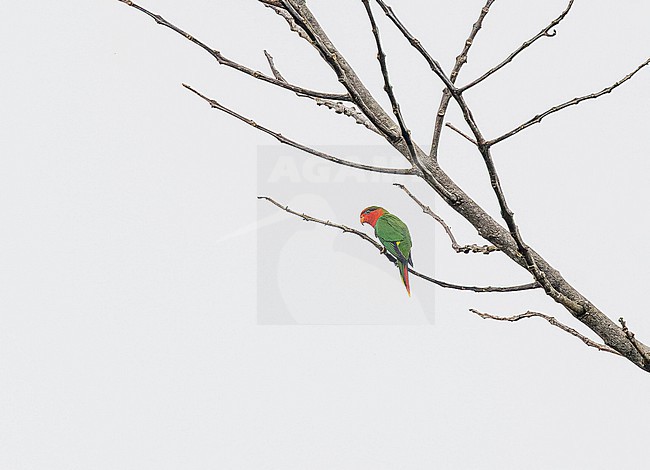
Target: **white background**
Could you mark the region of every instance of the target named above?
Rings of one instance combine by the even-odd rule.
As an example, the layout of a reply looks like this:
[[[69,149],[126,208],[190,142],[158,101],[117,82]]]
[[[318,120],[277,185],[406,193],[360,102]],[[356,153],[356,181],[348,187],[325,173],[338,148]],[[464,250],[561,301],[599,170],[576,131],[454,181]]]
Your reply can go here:
[[[270,138],[212,109],[180,86],[183,81],[249,116],[303,142],[315,145],[376,145],[382,142],[354,123],[291,94],[219,66],[205,52],[117,0],[5,3],[1,17],[0,250],[0,469],[423,469],[598,469],[648,466],[647,439],[649,376],[626,361],[594,350],[536,318],[515,324],[482,321],[467,311],[471,307],[506,315],[533,309],[553,314],[575,327],[577,323],[540,293],[478,295],[437,289],[434,326],[258,326],[256,316],[256,236],[257,202],[256,173],[257,146],[276,143]],[[612,94],[555,115],[493,149],[504,185],[526,240],[612,318],[623,317],[642,340],[650,341],[647,198],[650,72],[649,68]],[[552,105],[603,88],[625,75],[650,55],[647,1],[577,2],[555,37],[541,40],[500,73],[466,95],[487,137],[497,136]],[[267,48],[290,81],[335,92],[340,84],[312,49],[288,31],[284,21],[254,1],[165,1],[144,3],[233,59],[266,71],[262,49]],[[314,227],[312,243],[296,244],[286,285],[321,313],[384,309],[400,298],[406,311],[430,285],[413,280],[414,299],[407,299],[392,267],[361,242],[323,227]],[[441,232],[400,191],[387,184],[381,201],[368,201],[350,184],[345,224],[355,224],[363,206],[380,202],[407,220],[422,255],[436,231],[435,257],[420,255],[420,265],[446,281],[481,285],[529,282],[529,275],[499,255],[455,255]],[[500,0],[494,4],[458,82],[480,75],[559,14],[564,1],[527,2]],[[427,149],[441,87],[421,60],[381,17],[395,88],[415,138]],[[448,71],[484,1],[392,1],[393,7]],[[361,2],[312,0],[310,4],[338,47],[380,97],[381,79]],[[445,169],[496,217],[498,213],[480,158],[466,141],[445,129],[440,159]],[[356,245],[369,262],[346,266],[324,287],[318,271],[333,272],[325,252],[313,257],[318,246],[331,251],[326,239]],[[440,203],[435,206],[454,228],[461,243],[479,242],[474,230]],[[422,184],[409,183],[432,206],[437,200]],[[377,289],[378,266],[393,281]],[[448,118],[460,127],[459,114],[453,109]],[[287,219],[300,231],[305,222]],[[226,234],[242,233],[218,243]]]

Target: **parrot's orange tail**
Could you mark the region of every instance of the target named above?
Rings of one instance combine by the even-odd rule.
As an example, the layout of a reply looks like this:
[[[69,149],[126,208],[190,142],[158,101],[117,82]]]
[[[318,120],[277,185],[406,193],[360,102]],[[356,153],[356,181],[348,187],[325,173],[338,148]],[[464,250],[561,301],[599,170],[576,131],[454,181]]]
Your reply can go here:
[[[405,266],[401,266],[402,270],[400,274],[401,274],[402,279],[408,294],[410,298],[411,295],[409,279],[408,274],[409,276],[408,269],[408,265],[403,265]]]

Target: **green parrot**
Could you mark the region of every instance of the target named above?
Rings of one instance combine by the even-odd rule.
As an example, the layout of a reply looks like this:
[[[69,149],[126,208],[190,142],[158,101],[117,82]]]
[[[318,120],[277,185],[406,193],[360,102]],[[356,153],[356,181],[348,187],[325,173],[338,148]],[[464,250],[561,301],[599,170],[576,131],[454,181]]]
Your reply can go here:
[[[373,227],[375,231],[375,235],[387,251],[396,258],[402,280],[409,296],[411,295],[408,274],[408,265],[413,266],[411,255],[412,242],[408,228],[405,223],[396,216],[390,213],[386,210],[377,206],[369,206],[361,212],[360,217],[361,224],[367,223]]]

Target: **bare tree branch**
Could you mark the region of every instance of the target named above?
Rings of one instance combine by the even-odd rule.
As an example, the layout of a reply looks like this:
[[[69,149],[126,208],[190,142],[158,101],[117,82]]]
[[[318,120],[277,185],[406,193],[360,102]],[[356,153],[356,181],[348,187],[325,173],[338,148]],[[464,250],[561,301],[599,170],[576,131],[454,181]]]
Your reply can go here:
[[[222,105],[216,101],[205,96],[188,85],[183,83],[183,86],[205,100],[212,108],[220,110],[261,131],[272,136],[280,142],[326,160],[342,165],[362,170],[383,173],[406,175],[412,175],[417,174],[416,170],[412,168],[408,169],[399,169],[379,167],[352,162],[338,158],[311,148],[296,142],[249,119]]]
[[[452,208],[474,226],[479,234],[518,264],[528,270],[549,296],[566,307],[571,314],[601,337],[605,344],[617,351],[636,365],[650,372],[650,364],[646,358],[650,356],[650,348],[637,341],[633,342],[625,332],[562,277],[560,273],[522,240],[512,212],[508,206],[493,162],[489,143],[484,138],[462,94],[463,89],[457,88],[446,75],[438,63],[406,28],[383,0],[375,0],[406,39],[424,58],[436,76],[440,79],[459,106],[486,165],[507,229],[495,220],[446,174],[435,159],[430,158],[413,142],[417,160],[423,167],[397,171],[412,172],[420,177]],[[311,44],[336,74],[339,81],[345,88],[350,99],[394,148],[408,160],[412,160],[412,154],[398,124],[379,104],[349,64],[330,40],[308,7],[305,0],[258,0],[264,5],[271,8],[288,22],[290,28]],[[286,143],[286,139],[276,132],[263,128],[252,121],[200,95],[213,106]],[[324,158],[313,150],[291,141],[297,148]],[[273,84],[284,83],[277,78],[267,77]],[[365,169],[359,165],[353,164],[355,168]],[[131,1],[119,0],[131,5]],[[178,29],[179,34],[189,36]]]
[[[306,214],[297,212],[267,196],[258,196],[258,199],[266,200],[286,212],[301,218],[306,221],[340,229],[345,233],[352,233],[375,246],[391,263],[395,264],[397,260],[378,242],[366,234],[362,232],[344,225],[334,223],[328,220],[322,220]],[[410,273],[427,281],[435,284],[441,287],[479,293],[502,292],[514,292],[535,289],[541,287],[536,283],[532,283],[513,286],[503,287],[485,286],[487,287],[468,286],[453,284],[437,280],[429,276],[420,273],[409,267],[408,269]]]
[[[476,314],[484,319],[490,319],[500,321],[516,322],[522,319],[537,317],[542,318],[549,322],[552,325],[578,338],[588,346],[598,349],[598,350],[608,352],[618,356],[622,356],[619,352],[612,348],[606,345],[598,343],[583,335],[576,330],[560,322],[555,318],[551,316],[536,312],[530,311],[520,314],[508,317],[498,316],[486,313],[484,313],[474,309],[470,309],[471,312]]]
[[[474,23],[470,34],[465,42],[462,52],[457,56],[455,64],[450,75],[450,81],[455,84],[456,80],[461,68],[467,61],[467,56],[476,36],[481,28],[484,19],[488,13],[490,7],[495,0],[488,0],[485,5],[481,10],[478,20]],[[451,98],[451,93],[445,88],[437,111],[431,147],[429,155],[432,160],[437,160],[438,149],[441,136],[442,127],[449,102]]]
[[[338,101],[327,100],[304,94],[296,93],[298,97],[303,97],[311,99],[319,106],[324,106],[332,110],[338,114],[342,114],[352,118],[357,122],[355,123],[362,125],[375,133],[383,136],[379,130],[375,127],[369,119],[354,106],[345,106],[342,102]],[[286,82],[286,80],[279,71],[275,65],[274,59],[268,51],[264,50],[264,52],[274,77],[279,80]]]
[[[388,73],[388,68],[386,62],[386,56],[383,50],[379,30],[377,25],[368,0],[362,0],[371,24],[371,28],[374,36],[377,49],[377,58],[379,62],[384,82],[384,89],[391,103],[393,113],[397,119],[403,139],[406,143],[410,156],[411,162],[421,168],[413,141],[411,137],[411,132],[407,127],[401,112],[400,107],[393,90]]]
[[[263,50],[264,53],[270,68],[275,78],[280,81],[287,83],[287,81],[282,75],[276,67],[275,64],[273,56],[266,50]],[[305,96],[303,95],[298,95],[301,96]]]
[[[478,146],[478,143],[471,137],[466,134],[462,131],[457,128],[452,124],[448,122],[448,123],[445,124],[446,126],[454,131],[472,143]]]
[[[535,116],[516,128],[506,133],[501,136],[486,142],[489,147],[508,138],[541,121],[545,117],[551,114],[571,106],[576,105],[584,101],[597,98],[601,96],[609,93],[630,79],[643,68],[650,64],[650,57],[645,62],[641,63],[636,69],[612,85],[603,89],[598,92],[593,93],[579,97],[573,99],[551,108],[546,111]]]
[[[575,0],[570,0],[565,10],[555,19],[537,34],[530,39],[526,41],[514,51],[503,61],[488,71],[480,77],[474,80],[468,84],[460,88],[462,92],[472,87],[481,82],[502,68],[509,63],[520,53],[539,39],[545,37],[553,37],[558,33],[554,30],[550,31],[556,26],[567,16]]]
[[[411,192],[411,191],[402,184],[398,183],[392,183],[396,186],[401,189],[414,201],[419,205],[423,212],[435,219],[444,229],[450,239],[452,245],[452,249],[457,253],[462,253],[466,254],[471,253],[475,253],[490,254],[491,252],[498,251],[498,248],[492,245],[486,245],[480,246],[475,244],[467,245],[459,245],[452,232],[451,229],[441,217],[432,211],[430,207],[424,204],[415,196]]]
[[[472,29],[466,41],[463,49],[459,56],[457,56],[455,64],[450,75],[450,81],[454,84],[456,80],[461,68],[467,61],[468,54],[476,36],[481,28],[484,19],[487,15],[491,6],[495,0],[487,0],[486,4],[481,10],[480,14],[476,22],[473,24]]]
[[[266,75],[259,71],[256,71],[227,58],[217,50],[211,48],[207,45],[163,18],[162,16],[158,15],[129,0],[118,0],[144,13],[153,19],[159,24],[164,26],[174,31],[200,47],[206,51],[217,60],[219,64],[235,69],[245,74],[274,85],[283,88],[311,97],[333,100],[346,101],[352,100],[349,94],[331,93],[320,92],[297,86],[281,80]]]

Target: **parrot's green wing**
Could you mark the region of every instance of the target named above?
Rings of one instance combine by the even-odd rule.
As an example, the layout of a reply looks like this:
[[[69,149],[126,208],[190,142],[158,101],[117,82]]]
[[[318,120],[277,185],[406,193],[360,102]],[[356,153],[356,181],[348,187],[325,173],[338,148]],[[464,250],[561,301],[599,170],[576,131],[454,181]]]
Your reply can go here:
[[[398,217],[390,213],[386,213],[377,219],[375,227],[375,234],[385,248],[402,263],[413,265],[410,254],[412,245],[410,234],[408,228],[405,223],[401,221]]]

